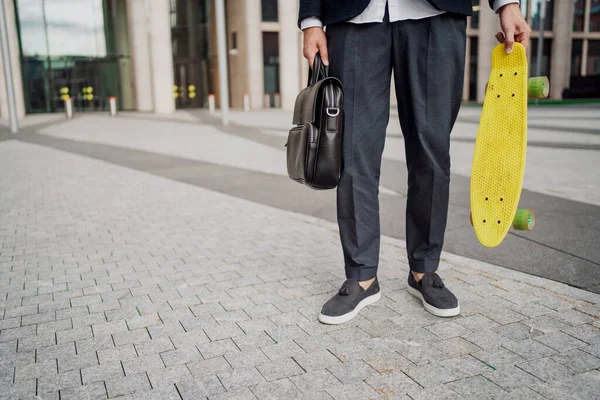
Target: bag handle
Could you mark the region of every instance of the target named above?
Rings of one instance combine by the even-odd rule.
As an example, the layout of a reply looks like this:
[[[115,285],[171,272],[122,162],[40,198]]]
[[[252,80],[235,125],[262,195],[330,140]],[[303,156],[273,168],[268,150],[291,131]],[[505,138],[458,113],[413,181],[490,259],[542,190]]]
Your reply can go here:
[[[327,71],[323,63],[321,58],[320,53],[317,52],[315,56],[312,69],[309,65],[309,73],[307,86],[315,85],[319,80],[327,77],[328,75]]]

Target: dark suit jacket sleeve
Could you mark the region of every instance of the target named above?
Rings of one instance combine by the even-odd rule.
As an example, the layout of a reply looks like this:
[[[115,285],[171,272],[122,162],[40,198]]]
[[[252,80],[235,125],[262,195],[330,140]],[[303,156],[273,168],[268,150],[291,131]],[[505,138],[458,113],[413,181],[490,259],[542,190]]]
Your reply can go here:
[[[299,17],[298,21],[298,25],[300,26],[300,22],[306,18],[311,17],[316,17],[322,19],[322,0],[300,0]],[[285,1],[291,1],[287,0]]]

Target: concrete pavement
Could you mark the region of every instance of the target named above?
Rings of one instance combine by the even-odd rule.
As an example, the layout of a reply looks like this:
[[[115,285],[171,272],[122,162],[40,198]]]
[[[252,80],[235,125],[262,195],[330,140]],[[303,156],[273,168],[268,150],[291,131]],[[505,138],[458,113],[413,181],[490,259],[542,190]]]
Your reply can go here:
[[[287,179],[277,164],[284,158],[279,128],[233,127],[225,132],[211,125],[209,116],[202,114],[187,122],[147,120],[138,115],[112,119],[99,115],[84,116],[63,124],[32,127],[16,140],[6,134],[0,144],[0,368],[1,398],[172,398],[176,399],[265,398],[533,399],[597,398],[600,391],[600,294],[445,252],[440,273],[461,301],[462,315],[447,321],[430,316],[406,291],[407,265],[403,240],[384,235],[380,275],[383,299],[350,323],[339,326],[323,326],[315,320],[321,305],[342,284],[342,260],[335,223],[302,213],[311,202],[310,212],[330,219],[333,192],[313,192]],[[382,211],[401,224],[402,187],[393,183],[400,160],[386,159]],[[533,192],[559,215],[568,200]],[[463,197],[460,175],[456,175],[460,190],[452,192],[457,205]],[[597,205],[580,203],[595,212]],[[582,215],[581,224],[591,224]]]

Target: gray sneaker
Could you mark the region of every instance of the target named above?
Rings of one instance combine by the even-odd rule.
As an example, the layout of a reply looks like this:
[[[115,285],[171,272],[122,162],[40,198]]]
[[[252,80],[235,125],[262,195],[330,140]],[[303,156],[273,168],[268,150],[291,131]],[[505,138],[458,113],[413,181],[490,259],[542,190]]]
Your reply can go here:
[[[442,280],[437,273],[430,273],[424,275],[420,282],[417,283],[411,272],[409,272],[408,283],[408,292],[422,301],[424,308],[430,313],[439,317],[451,317],[460,314],[460,306],[457,299],[445,286]]]
[[[361,309],[368,305],[372,304],[379,300],[381,296],[378,280],[376,278],[369,288],[365,290],[359,284],[358,280],[352,279],[346,280],[336,295],[331,298],[323,307],[319,316],[319,321],[326,324],[341,324],[350,320],[357,316]]]

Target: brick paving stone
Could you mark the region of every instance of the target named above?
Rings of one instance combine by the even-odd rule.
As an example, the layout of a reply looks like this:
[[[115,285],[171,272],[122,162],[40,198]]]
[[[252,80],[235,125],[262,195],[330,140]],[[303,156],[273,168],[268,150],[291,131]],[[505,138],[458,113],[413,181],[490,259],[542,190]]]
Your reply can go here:
[[[229,372],[233,370],[231,366],[223,356],[219,356],[189,363],[188,362],[187,366],[189,370],[195,378],[201,378],[212,375]]]
[[[600,391],[600,372],[595,370],[581,374],[580,374],[544,385],[537,385],[532,389],[548,399],[558,400],[561,399],[597,399],[597,396]]]
[[[496,367],[500,365],[509,364],[513,364],[525,361],[525,359],[520,355],[509,350],[504,348],[494,349],[486,350],[474,353],[471,355],[473,356],[489,366]]]
[[[47,360],[36,363],[29,364],[16,366],[14,378],[15,382],[19,381],[28,380],[34,378],[39,378],[43,376],[54,376],[58,373],[56,360],[52,359],[51,360]]]
[[[138,374],[144,372],[160,370],[166,368],[159,354],[152,354],[128,360],[124,360],[122,363],[125,374],[128,375]]]
[[[81,370],[82,381],[84,385],[104,380],[120,378],[124,376],[123,368],[120,361],[113,361],[100,365],[83,368]]]
[[[518,354],[528,360],[532,360],[545,357],[556,354],[557,352],[551,348],[540,343],[532,339],[528,339],[524,340],[521,340],[509,342],[506,343],[502,346],[513,352]]]
[[[193,400],[206,398],[209,395],[203,383],[199,380],[189,380],[177,384],[177,390],[183,400]]]
[[[542,336],[536,337],[535,340],[557,351],[562,352],[588,346],[588,344],[584,342],[562,332],[554,332]]]
[[[105,386],[103,382],[97,382],[90,384],[72,388],[65,389],[60,391],[60,396],[61,400],[78,400],[82,399],[91,400],[98,400],[107,398],[107,392]]]
[[[174,346],[172,342],[169,338],[159,338],[157,339],[153,339],[149,341],[145,341],[140,343],[136,343],[134,346],[139,357],[147,356],[161,353],[169,350],[173,350]]]
[[[518,367],[524,370],[542,380],[548,382],[565,378],[575,374],[575,371],[564,365],[562,365],[550,359],[540,359],[531,361],[524,363],[517,364]]]
[[[399,372],[415,365],[410,361],[401,355],[395,352],[390,352],[390,353],[379,355],[374,355],[370,357],[365,357],[364,361],[381,374],[388,374],[394,372]]]
[[[110,398],[129,394],[151,389],[150,383],[145,372],[137,375],[131,375],[121,378],[111,379],[106,381],[106,387]]]
[[[581,373],[600,368],[600,358],[594,356],[578,349],[574,350],[570,350],[566,352],[550,357],[554,361],[569,368]]]
[[[441,361],[439,364],[451,372],[459,378],[462,379],[492,371],[491,367],[485,364],[478,359],[470,355],[461,356]]]
[[[526,371],[513,365],[506,366],[499,366],[497,370],[489,369],[481,375],[507,391],[512,392],[520,388],[529,386],[536,383],[543,383],[540,379]]]
[[[271,399],[275,400],[280,399],[289,399],[301,396],[300,390],[288,379],[283,379],[275,381],[263,383],[250,387],[255,396],[260,399]]]
[[[446,340],[432,343],[432,346],[437,349],[444,353],[445,355],[453,357],[459,356],[476,352],[482,349],[481,348],[464,339],[460,337],[454,337],[454,338]]]
[[[429,364],[410,367],[405,370],[404,373],[424,388],[433,387],[448,382],[459,379],[456,375],[441,365],[436,363],[431,363]]]
[[[152,389],[134,393],[133,396],[133,400],[182,400],[174,384],[165,386],[157,387]]]
[[[477,376],[448,383],[446,386],[466,399],[480,399],[484,398],[489,399],[503,399],[507,394],[507,392],[482,376]]]
[[[383,397],[426,399],[467,397],[536,398],[535,393],[557,398],[593,398],[597,387],[600,352],[600,296],[535,277],[497,267],[482,269],[474,262],[441,262],[442,275],[461,299],[462,316],[444,321],[423,311],[422,305],[407,293],[405,243],[387,237],[381,244],[383,300],[367,308],[351,323],[341,326],[322,325],[316,320],[320,309],[344,280],[335,225],[251,203],[206,190],[78,156],[13,141],[0,144],[0,164],[10,165],[11,173],[0,176],[0,188],[7,184],[10,190],[0,190],[0,204],[13,204],[9,218],[0,214],[0,239],[0,358],[0,382],[10,387],[0,392],[0,397],[33,397],[37,393],[53,399],[76,398],[87,392],[104,399],[110,390],[124,398],[200,398],[213,395],[263,397],[281,392],[296,398]],[[439,387],[422,389],[403,373],[409,372],[422,381],[455,379]],[[119,382],[130,390],[140,383],[137,393],[118,392]],[[536,381],[525,369],[550,382]],[[482,377],[481,373],[507,389],[510,393]],[[228,393],[216,374],[224,375]],[[50,207],[37,207],[39,198]],[[33,193],[24,182],[37,188]]]
[[[336,378],[344,384],[350,384],[367,378],[375,375],[379,375],[379,373],[369,365],[363,361],[351,361],[350,363],[332,366],[327,368]]]
[[[412,391],[418,391],[422,388],[414,381],[401,372],[395,372],[393,373],[370,377],[364,381],[385,399],[406,399],[410,398],[405,394]]]
[[[235,352],[240,351],[239,349],[231,339],[224,339],[222,340],[216,341],[208,343],[200,344],[197,346],[200,352],[205,359],[223,355],[231,352]]]
[[[292,341],[283,341],[285,342],[280,342],[267,346],[261,348],[264,354],[272,361],[281,358],[292,357],[297,355],[301,355],[306,353],[302,348]]]
[[[190,372],[185,365],[179,365],[175,366],[162,369],[157,369],[149,371],[147,373],[153,388],[164,386],[166,386],[189,380],[193,378]]]
[[[227,391],[231,391],[266,382],[265,380],[255,367],[250,368],[239,369],[228,372],[217,374],[223,385]]]
[[[378,393],[371,387],[364,382],[356,382],[350,384],[328,388],[325,390],[336,400],[345,400],[352,399],[356,400],[363,399],[379,399],[383,397]]]
[[[165,351],[160,353],[160,356],[165,366],[168,367],[185,364],[196,361],[201,360],[202,356],[196,347],[191,343],[184,347],[178,347],[177,349]]]
[[[210,396],[210,400],[256,400],[257,398],[249,388],[245,388],[241,389],[235,390],[229,392],[213,395],[215,396]]]
[[[589,324],[580,325],[563,329],[563,332],[567,333],[567,334],[592,345],[600,343],[600,328],[593,326]]]
[[[261,374],[266,381],[273,381],[284,378],[304,374],[305,372],[298,364],[298,363],[291,358],[285,358],[255,366]]]
[[[456,392],[452,390],[446,385],[442,386],[423,389],[419,390],[419,389],[412,390],[408,392],[409,398],[412,400],[450,400],[465,399]]]

